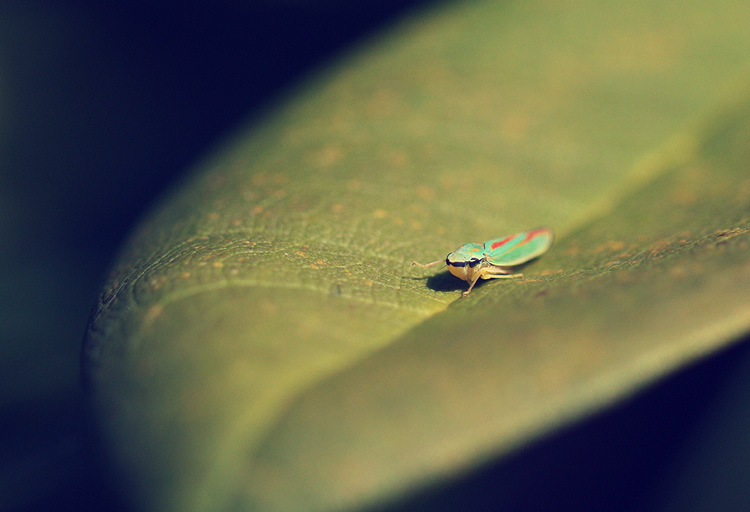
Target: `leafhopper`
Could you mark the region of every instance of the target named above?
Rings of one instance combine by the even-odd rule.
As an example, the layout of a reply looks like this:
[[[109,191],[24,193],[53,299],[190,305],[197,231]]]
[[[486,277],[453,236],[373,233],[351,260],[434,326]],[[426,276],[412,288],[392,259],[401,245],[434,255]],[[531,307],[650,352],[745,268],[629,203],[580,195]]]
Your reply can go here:
[[[514,273],[514,268],[540,256],[548,250],[554,239],[553,231],[548,228],[540,228],[504,237],[487,241],[482,244],[474,243],[465,244],[448,254],[445,260],[439,260],[426,264],[415,262],[411,264],[426,267],[430,267],[445,262],[451,274],[469,283],[469,289],[463,292],[461,296],[467,296],[471,291],[479,279],[515,278],[524,276],[519,273]]]

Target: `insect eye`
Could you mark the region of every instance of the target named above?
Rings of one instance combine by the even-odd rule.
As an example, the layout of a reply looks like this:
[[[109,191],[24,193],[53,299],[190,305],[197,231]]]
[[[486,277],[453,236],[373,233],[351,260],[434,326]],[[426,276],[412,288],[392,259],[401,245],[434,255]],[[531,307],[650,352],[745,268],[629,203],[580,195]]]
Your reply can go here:
[[[474,258],[473,258],[469,260],[469,266],[473,268],[474,267],[480,263],[480,259]]]

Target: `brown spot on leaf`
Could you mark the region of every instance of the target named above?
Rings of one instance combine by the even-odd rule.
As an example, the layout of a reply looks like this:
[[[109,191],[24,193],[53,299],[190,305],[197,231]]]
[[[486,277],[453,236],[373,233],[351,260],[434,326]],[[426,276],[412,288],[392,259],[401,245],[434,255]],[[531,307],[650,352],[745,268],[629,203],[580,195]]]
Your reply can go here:
[[[523,114],[517,114],[515,115],[506,115],[502,120],[500,126],[500,132],[504,137],[515,141],[519,141],[524,139],[533,123],[531,118],[527,115]]]
[[[146,326],[151,326],[156,319],[162,314],[164,310],[164,306],[160,304],[155,304],[149,308],[144,318],[144,322]]]
[[[339,145],[328,145],[320,150],[316,155],[315,160],[318,165],[322,167],[328,167],[335,164],[343,159],[344,155],[344,151]]]
[[[405,167],[409,161],[407,153],[403,151],[394,151],[389,154],[388,161],[395,167]]]
[[[416,188],[416,194],[420,199],[428,201],[434,199],[436,195],[436,193],[434,189],[428,186],[422,185],[418,185]]]
[[[153,278],[152,278],[149,283],[151,287],[151,289],[155,291],[158,290],[163,287],[163,286],[167,281],[167,280],[166,276],[157,276]]]
[[[681,279],[686,277],[689,273],[687,269],[683,266],[674,266],[669,269],[669,275],[676,278]]]
[[[552,270],[554,269],[546,269],[540,273],[540,275],[545,276],[546,276],[564,273],[562,269]]]
[[[664,241],[655,243],[649,247],[649,256],[655,257],[661,254],[664,250],[668,248],[670,244]]]
[[[610,241],[596,247],[594,250],[594,253],[598,253],[608,251],[619,251],[625,248],[625,243],[622,241]]]

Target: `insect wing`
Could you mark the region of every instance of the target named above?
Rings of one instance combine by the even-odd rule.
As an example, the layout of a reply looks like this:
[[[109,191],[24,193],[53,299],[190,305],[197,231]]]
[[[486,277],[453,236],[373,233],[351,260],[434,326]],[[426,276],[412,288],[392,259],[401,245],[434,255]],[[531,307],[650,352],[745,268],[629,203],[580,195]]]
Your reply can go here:
[[[552,243],[554,238],[552,231],[548,228],[537,229],[512,235],[507,237],[485,242],[485,251],[487,254],[487,261],[493,265],[500,266],[514,266],[519,265],[539,256],[548,250]]]

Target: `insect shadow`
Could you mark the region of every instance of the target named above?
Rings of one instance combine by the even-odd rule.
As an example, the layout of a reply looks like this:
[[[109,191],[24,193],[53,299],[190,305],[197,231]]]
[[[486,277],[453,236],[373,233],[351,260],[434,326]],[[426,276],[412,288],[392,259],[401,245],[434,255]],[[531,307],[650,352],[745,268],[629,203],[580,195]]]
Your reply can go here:
[[[467,283],[455,277],[448,271],[444,271],[430,276],[422,277],[409,277],[409,279],[423,281],[425,281],[428,288],[434,291],[443,292],[448,292],[467,289]]]
[[[467,289],[468,283],[459,279],[452,275],[449,271],[446,270],[430,276],[424,277],[409,277],[409,279],[416,280],[425,280],[428,288],[434,291],[443,292],[450,292],[459,290],[463,291]],[[539,258],[535,258],[513,268],[514,273],[521,273],[521,270]],[[485,280],[480,278],[473,289],[477,289],[493,279]],[[519,278],[518,281],[523,281],[523,278]]]

